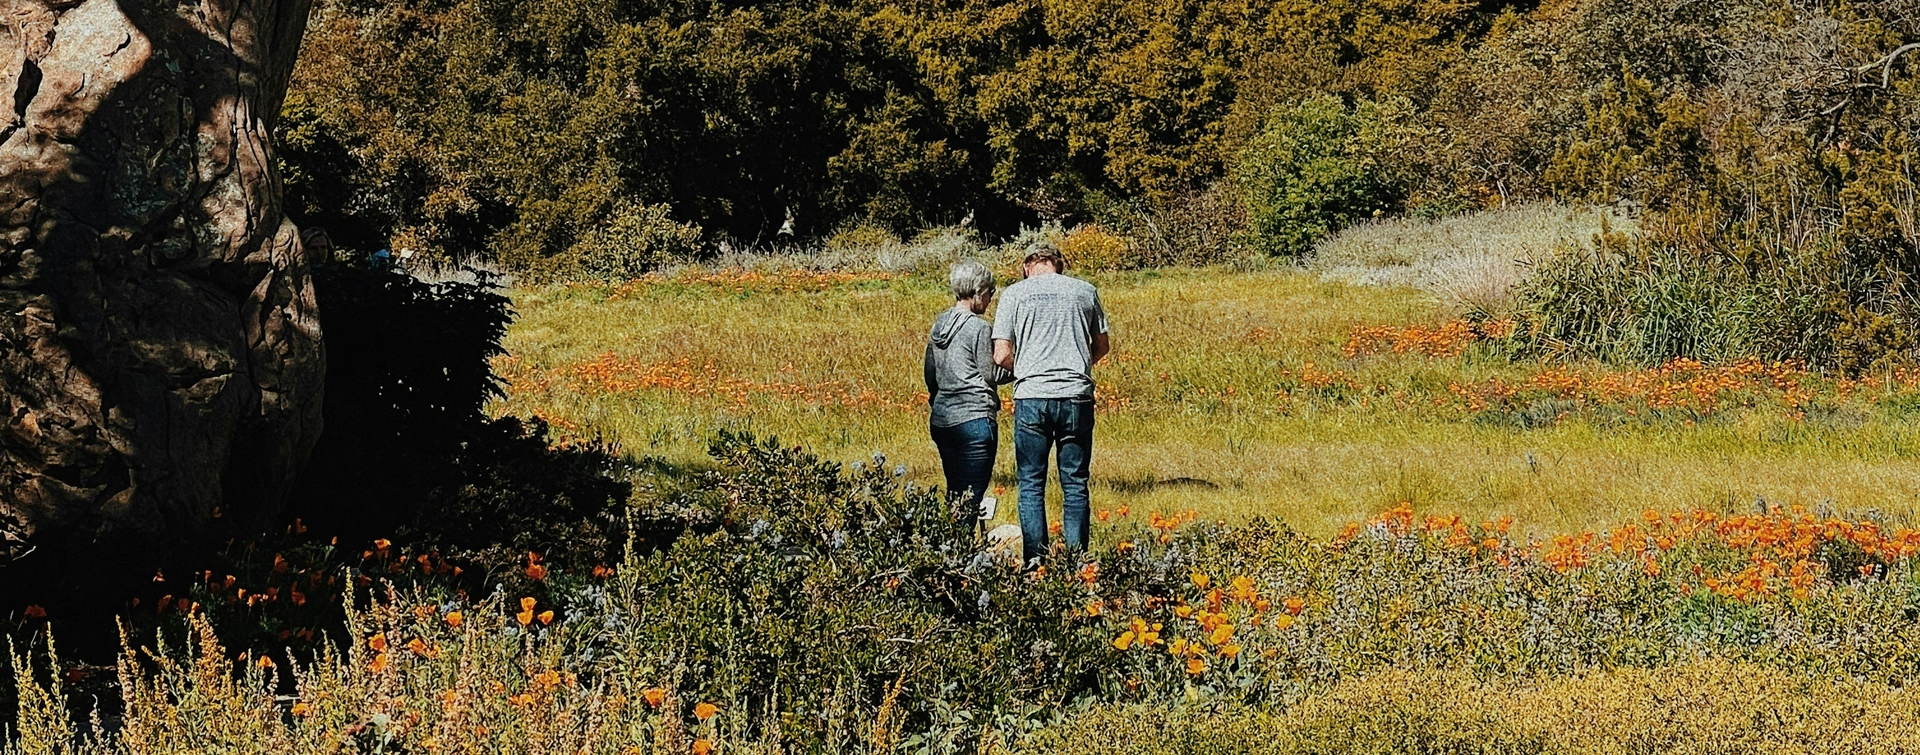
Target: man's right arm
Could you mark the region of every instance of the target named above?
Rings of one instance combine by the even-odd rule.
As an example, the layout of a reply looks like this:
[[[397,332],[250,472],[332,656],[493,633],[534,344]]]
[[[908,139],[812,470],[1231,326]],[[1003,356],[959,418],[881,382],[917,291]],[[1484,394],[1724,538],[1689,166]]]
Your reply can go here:
[[[1010,370],[1014,368],[1014,354],[1012,342],[1006,339],[994,338],[993,343],[993,362],[1003,369]]]
[[[1014,363],[1014,355],[1012,339],[1015,330],[1013,326],[1023,299],[1019,290],[1020,286],[1017,284],[1010,288],[1002,299],[991,328],[992,342],[992,362],[1003,369],[1012,371]]]

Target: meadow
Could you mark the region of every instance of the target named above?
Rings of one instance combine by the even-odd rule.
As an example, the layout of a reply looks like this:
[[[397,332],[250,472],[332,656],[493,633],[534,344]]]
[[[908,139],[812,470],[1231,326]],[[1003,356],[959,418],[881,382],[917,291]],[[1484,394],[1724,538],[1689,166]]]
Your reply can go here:
[[[1544,534],[1599,528],[1648,508],[1750,511],[1759,503],[1908,517],[1920,510],[1920,435],[1909,420],[1920,407],[1914,373],[1890,371],[1854,379],[1823,376],[1789,364],[1685,362],[1639,367],[1556,359],[1521,343],[1519,319],[1463,319],[1458,301],[1374,261],[1372,279],[1356,281],[1355,266],[1174,269],[1091,273],[1113,320],[1114,355],[1095,370],[1100,390],[1093,479],[1096,510],[1196,511],[1207,519],[1276,518],[1304,532],[1325,535],[1356,519],[1402,504],[1479,520],[1509,515]],[[697,465],[717,429],[751,430],[847,462],[880,454],[920,485],[939,484],[938,462],[926,433],[920,362],[928,321],[949,302],[938,268],[888,272],[764,265],[758,268],[692,269],[620,284],[525,287],[512,292],[518,317],[494,366],[511,384],[493,411],[545,418],[560,438],[605,438],[634,456]],[[1014,495],[1005,429],[996,492]]]
[[[1920,373],[1897,367],[1848,377],[1758,360],[1613,364],[1567,359],[1532,333],[1518,283],[1592,229],[1551,207],[1446,220],[1369,224],[1337,237],[1306,263],[1092,271],[1115,323],[1115,356],[1102,367],[1093,546],[1023,571],[983,550],[978,530],[939,493],[918,370],[925,321],[947,303],[939,272],[954,255],[977,255],[1009,270],[1008,249],[959,244],[957,234],[803,257],[741,256],[610,285],[526,286],[510,290],[517,316],[492,367],[507,384],[492,413],[543,419],[551,446],[627,457],[605,470],[633,483],[619,547],[591,558],[554,549],[461,555],[403,532],[363,544],[308,533],[297,521],[278,542],[234,544],[227,561],[152,603],[131,602],[115,662],[62,662],[45,612],[21,617],[8,663],[15,713],[0,753],[45,753],[894,753],[1905,753],[1920,746],[1912,678],[1920,672],[1920,531],[1914,528]],[[1058,232],[1069,251],[1110,248],[1111,237],[1086,227]],[[581,514],[546,501],[560,525]]]

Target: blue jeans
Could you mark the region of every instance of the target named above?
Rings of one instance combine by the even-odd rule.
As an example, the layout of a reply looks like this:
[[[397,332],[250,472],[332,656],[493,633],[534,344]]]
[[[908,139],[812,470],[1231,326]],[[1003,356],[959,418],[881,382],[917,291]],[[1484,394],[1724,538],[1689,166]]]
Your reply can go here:
[[[1014,446],[1019,487],[1019,516],[1023,537],[1023,560],[1030,563],[1048,552],[1048,526],[1045,504],[1049,457],[1056,448],[1063,503],[1063,537],[1069,550],[1085,550],[1089,535],[1089,480],[1094,424],[1094,407],[1092,401],[1067,399],[1025,399],[1014,402]]]
[[[994,418],[982,418],[947,427],[932,426],[929,431],[940,455],[949,497],[963,496],[969,512],[978,512],[981,500],[989,489],[997,452],[998,426]]]

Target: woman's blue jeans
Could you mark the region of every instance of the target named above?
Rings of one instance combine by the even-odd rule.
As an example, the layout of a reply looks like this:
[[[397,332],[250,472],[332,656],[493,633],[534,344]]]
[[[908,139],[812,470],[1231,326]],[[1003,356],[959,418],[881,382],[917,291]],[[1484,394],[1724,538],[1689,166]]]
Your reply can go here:
[[[982,418],[947,427],[931,426],[930,432],[940,456],[949,496],[963,496],[969,512],[977,512],[981,501],[990,486],[997,452],[998,426],[994,418]]]
[[[1023,537],[1023,561],[1028,563],[1047,554],[1049,533],[1045,504],[1049,457],[1056,450],[1063,500],[1062,535],[1069,550],[1085,550],[1089,537],[1090,502],[1089,482],[1094,424],[1094,404],[1089,400],[1061,399],[1024,399],[1014,401],[1014,447],[1019,487],[1019,516]]]

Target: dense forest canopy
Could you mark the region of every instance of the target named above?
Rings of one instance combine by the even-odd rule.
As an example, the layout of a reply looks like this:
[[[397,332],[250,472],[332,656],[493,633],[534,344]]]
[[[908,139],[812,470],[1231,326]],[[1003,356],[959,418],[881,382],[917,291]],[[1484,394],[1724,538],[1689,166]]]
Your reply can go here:
[[[647,247],[655,262],[715,245],[765,246],[784,228],[803,241],[860,223],[901,231],[964,223],[996,236],[1042,220],[1101,221],[1108,214],[1194,206],[1196,196],[1226,197],[1242,218],[1244,247],[1297,255],[1325,232],[1364,217],[1396,213],[1445,214],[1547,196],[1648,210],[1637,266],[1679,265],[1764,300],[1791,288],[1807,311],[1756,312],[1750,330],[1809,316],[1845,333],[1836,342],[1747,344],[1746,350],[1857,362],[1907,347],[1895,326],[1910,319],[1906,275],[1918,268],[1912,152],[1920,100],[1914,96],[1920,0],[1551,0],[1537,3],[1448,0],[790,0],[776,2],[633,0],[525,3],[508,0],[333,0],[319,4],[282,121],[282,152],[293,210],[349,246],[410,248],[448,258],[487,258],[515,271],[554,272],[602,249]],[[1556,301],[1571,311],[1605,313],[1620,302]],[[1631,355],[1700,347],[1639,343]]]

